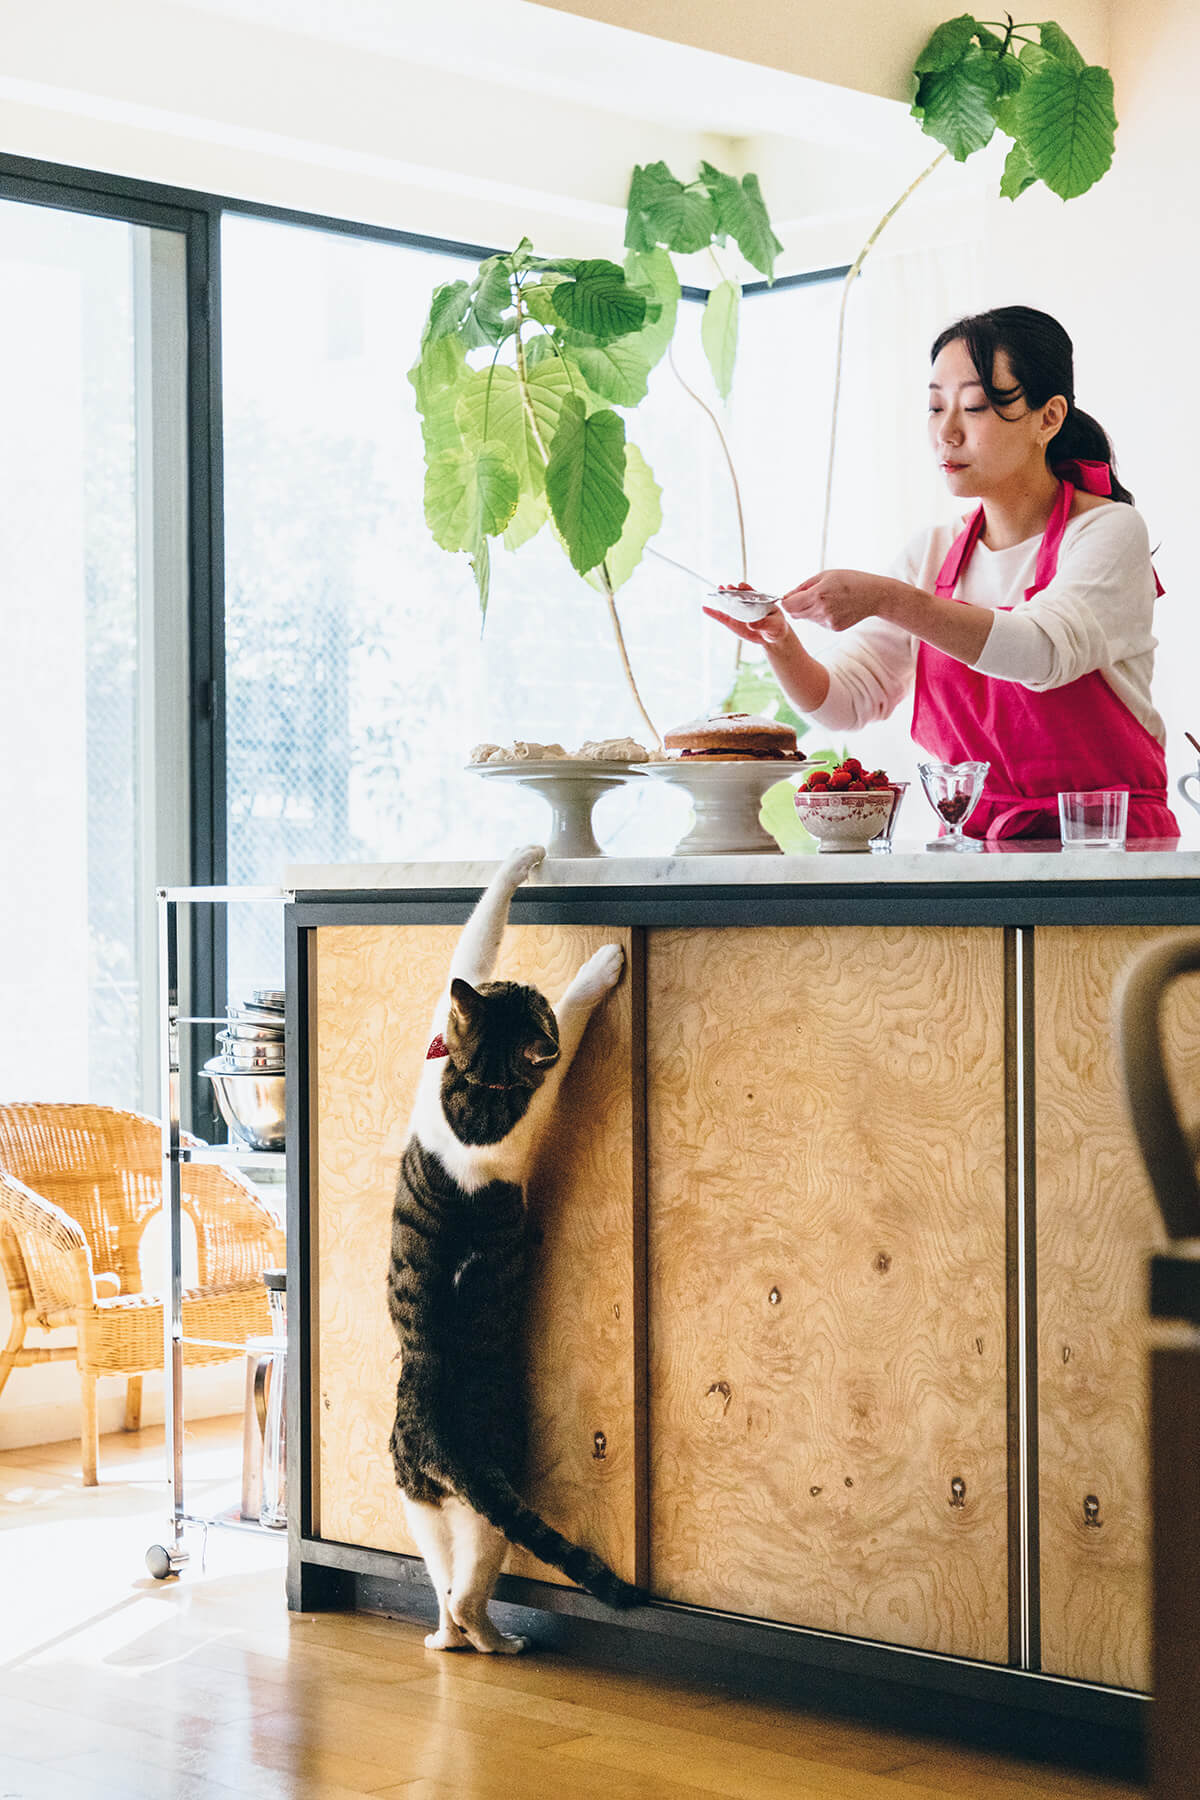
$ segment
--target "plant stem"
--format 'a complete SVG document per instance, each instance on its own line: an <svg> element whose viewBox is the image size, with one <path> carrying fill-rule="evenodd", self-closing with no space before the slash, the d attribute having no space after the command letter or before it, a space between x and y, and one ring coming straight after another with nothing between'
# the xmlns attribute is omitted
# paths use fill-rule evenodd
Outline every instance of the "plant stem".
<svg viewBox="0 0 1200 1800"><path fill-rule="evenodd" d="M662 740L642 701L627 650L615 601L615 595L606 560L599 571L623 669L637 709L651 734L655 747L661 749ZM515 336L517 369L523 408L544 466L548 463L548 452L539 428L528 392L526 366L520 332L523 321L522 310L518 296L518 318Z"/></svg>
<svg viewBox="0 0 1200 1800"><path fill-rule="evenodd" d="M684 389L709 417L716 432L726 461L733 489L738 527L741 561L741 580L748 581L748 565L744 517L739 485L733 461L727 442L716 415L682 377L674 360L673 345L668 345L667 360L676 378ZM743 654L743 642L738 638L735 655L735 672L741 667Z"/></svg>
<svg viewBox="0 0 1200 1800"><path fill-rule="evenodd" d="M655 748L662 749L662 740L642 701L629 658L616 605L614 591L606 560L600 564L599 571L620 656L628 683L638 710L652 738Z"/></svg>
<svg viewBox="0 0 1200 1800"><path fill-rule="evenodd" d="M524 321L524 315L518 298L518 316L515 337L516 360L519 388L524 412L544 467L548 462L548 452L540 431L528 392L526 364L521 336L521 328Z"/></svg>
<svg viewBox="0 0 1200 1800"><path fill-rule="evenodd" d="M739 485L730 451L716 415L682 377L674 360L673 346L668 346L667 359L672 370L681 386L709 417L716 432L726 461L733 489L737 516L743 580L748 580L746 541L743 511Z"/></svg>
<svg viewBox="0 0 1200 1800"><path fill-rule="evenodd" d="M820 569L825 567L830 518L842 369L846 310L850 290L860 272L868 254L887 225L905 202L945 159L949 153L944 148L911 183L881 219L860 251L844 280L839 310L835 360L834 386L819 557Z"/></svg>

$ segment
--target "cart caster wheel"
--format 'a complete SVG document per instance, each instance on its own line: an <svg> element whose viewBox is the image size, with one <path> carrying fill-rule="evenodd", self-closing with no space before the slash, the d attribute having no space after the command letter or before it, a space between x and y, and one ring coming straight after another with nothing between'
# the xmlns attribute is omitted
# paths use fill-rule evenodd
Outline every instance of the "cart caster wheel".
<svg viewBox="0 0 1200 1800"><path fill-rule="evenodd" d="M187 1552L180 1550L173 1553L161 1545L153 1545L147 1550L145 1560L148 1571L155 1579L162 1580L179 1574L187 1560Z"/></svg>

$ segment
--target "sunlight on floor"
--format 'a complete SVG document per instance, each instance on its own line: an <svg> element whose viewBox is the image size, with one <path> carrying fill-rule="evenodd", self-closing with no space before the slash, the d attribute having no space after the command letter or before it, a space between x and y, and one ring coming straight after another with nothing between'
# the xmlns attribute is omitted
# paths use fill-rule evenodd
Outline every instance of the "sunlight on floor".
<svg viewBox="0 0 1200 1800"><path fill-rule="evenodd" d="M188 1526L184 1538L191 1558L183 1579L158 1582L146 1572L145 1551L170 1536L170 1495L160 1429L105 1438L99 1488L82 1487L75 1444L42 1446L5 1453L0 1473L0 1588L6 1599L0 1614L0 1661L11 1667L59 1664L82 1660L128 1670L175 1658L175 1648L153 1649L154 1640L194 1604L198 1590L233 1576L257 1575L278 1584L281 1609L286 1534ZM188 1511L210 1517L237 1506L240 1479L240 1420L227 1418L190 1424L186 1441L185 1500Z"/></svg>

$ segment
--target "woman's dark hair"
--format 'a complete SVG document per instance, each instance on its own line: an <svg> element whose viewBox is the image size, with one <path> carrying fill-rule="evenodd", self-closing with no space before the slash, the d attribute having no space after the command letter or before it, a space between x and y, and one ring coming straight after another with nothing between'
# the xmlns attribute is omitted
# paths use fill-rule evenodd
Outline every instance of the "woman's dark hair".
<svg viewBox="0 0 1200 1800"><path fill-rule="evenodd" d="M1117 479L1112 445L1101 424L1074 404L1073 343L1064 328L1047 313L1021 306L1001 307L961 319L941 332L932 345L931 360L935 360L947 343L963 341L991 405L999 412L1023 397L1029 409L1036 409L1060 393L1069 406L1062 427L1046 447L1047 464L1053 469L1063 463L1080 459L1106 463L1110 468L1112 498L1132 505L1134 496ZM995 355L1004 350L1015 378L1012 387L998 387L994 380Z"/></svg>

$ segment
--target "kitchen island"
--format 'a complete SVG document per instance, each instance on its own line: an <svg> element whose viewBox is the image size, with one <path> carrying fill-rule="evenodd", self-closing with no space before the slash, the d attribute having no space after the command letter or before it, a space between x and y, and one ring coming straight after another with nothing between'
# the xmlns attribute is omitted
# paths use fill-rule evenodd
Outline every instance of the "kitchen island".
<svg viewBox="0 0 1200 1800"><path fill-rule="evenodd" d="M692 1667L772 1657L806 1696L885 1693L1003 1711L1026 1743L1039 1727L1136 1742L1149 1684L1145 1264L1162 1231L1123 1111L1112 1036L1113 988L1133 954L1158 935L1200 924L1200 855L1157 846L1067 854L1044 844L955 857L897 847L892 854L547 862L516 896L498 973L560 993L577 965L606 940L625 947L626 976L590 1024L530 1198L541 1233L530 1311L531 1501L650 1593L650 1605L618 1618L517 1551L497 1592L533 1637L558 1643L573 1633ZM404 1526L387 1452L396 1369L384 1289L392 1185L434 1005L457 933L493 864L414 864L290 870L288 919L290 1271L298 1377L291 1382L290 1604L426 1612L430 1593ZM1200 991L1183 982L1167 1016L1168 1039L1181 1080L1200 1074Z"/></svg>

